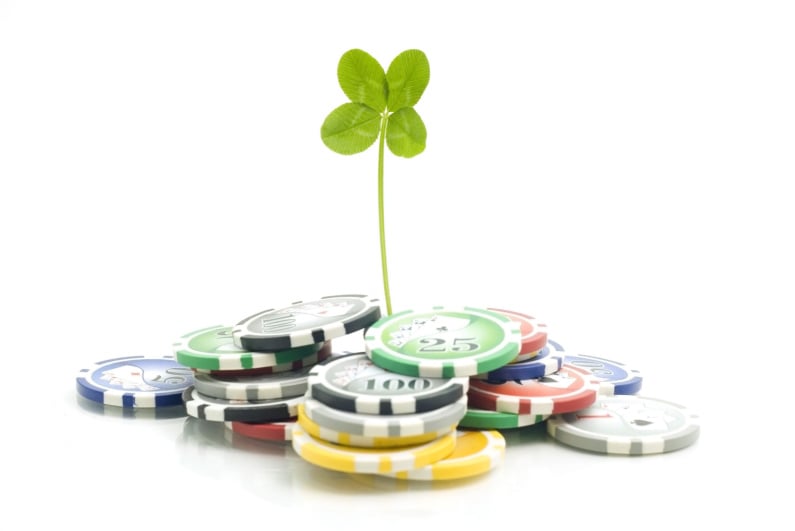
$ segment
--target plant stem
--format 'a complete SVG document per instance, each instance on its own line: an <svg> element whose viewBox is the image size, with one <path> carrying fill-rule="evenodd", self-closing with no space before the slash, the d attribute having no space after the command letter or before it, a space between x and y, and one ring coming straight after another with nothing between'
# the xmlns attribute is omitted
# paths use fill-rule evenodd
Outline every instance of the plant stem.
<svg viewBox="0 0 795 531"><path fill-rule="evenodd" d="M387 315L392 315L391 300L388 277L386 247L385 235L384 212L384 157L385 135L388 116L388 111L385 110L382 115L379 137L378 172L378 198L379 220L380 246L383 282Z"/></svg>

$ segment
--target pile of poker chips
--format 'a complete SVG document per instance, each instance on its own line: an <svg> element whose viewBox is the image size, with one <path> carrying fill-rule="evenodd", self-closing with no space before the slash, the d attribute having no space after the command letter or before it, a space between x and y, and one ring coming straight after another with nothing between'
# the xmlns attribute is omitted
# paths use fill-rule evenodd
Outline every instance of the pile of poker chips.
<svg viewBox="0 0 795 531"><path fill-rule="evenodd" d="M288 423L297 418L299 405L303 403L307 385L307 373L312 366L329 358L332 353L330 341L374 323L381 315L378 301L362 295L343 295L323 298L315 301L295 302L286 308L265 310L242 320L236 326L217 326L206 328L185 335L172 346L178 362L194 370L194 384L184 390L183 398L187 414L199 420L228 423L231 430L269 437L288 437L285 428L259 427L271 423Z"/></svg>
<svg viewBox="0 0 795 531"><path fill-rule="evenodd" d="M289 441L296 453L310 463L335 470L421 480L455 479L483 474L501 464L505 451L503 432L545 422L551 438L567 446L598 453L641 455L677 450L695 442L699 433L697 416L674 403L635 396L643 382L639 372L602 358L567 354L561 345L547 338L546 326L528 315L500 309L434 307L382 316L377 299L356 295L339 295L260 312L232 326L213 326L187 334L174 344L174 355L148 361L142 356L102 362L78 374L78 393L89 400L123 408L153 408L183 404L187 414L204 422L223 422L230 431L259 440ZM365 353L332 354L332 339L363 333Z"/></svg>
<svg viewBox="0 0 795 531"><path fill-rule="evenodd" d="M335 296L258 313L231 327L212 327L187 334L173 346L179 362L194 369L194 384L183 392L187 415L205 422L223 422L233 432L258 439L290 441L297 454L314 465L345 472L378 474L411 479L455 479L483 473L501 462L505 446L504 438L496 431L462 433L455 428L467 410L468 378L419 378L391 372L375 365L363 352L331 356L331 340L370 328L381 316L377 301L363 296ZM505 360L516 357L513 351Z"/></svg>

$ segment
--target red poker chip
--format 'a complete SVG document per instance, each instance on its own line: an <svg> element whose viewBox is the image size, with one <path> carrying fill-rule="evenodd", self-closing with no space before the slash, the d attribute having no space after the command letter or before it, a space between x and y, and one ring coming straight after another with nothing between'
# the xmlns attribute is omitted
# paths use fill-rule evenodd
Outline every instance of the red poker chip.
<svg viewBox="0 0 795 531"><path fill-rule="evenodd" d="M237 434L243 435L252 438L271 441L292 441L292 431L293 427L296 423L296 419L292 419L288 421L265 423L250 423L237 421L225 422L226 428Z"/></svg>
<svg viewBox="0 0 795 531"><path fill-rule="evenodd" d="M557 372L537 379L515 380L497 384L483 380L471 379L468 394L468 406L471 408L525 415L548 415L573 412L591 406L596 400L599 388L599 381L588 372L572 365L565 364Z"/></svg>
<svg viewBox="0 0 795 531"><path fill-rule="evenodd" d="M526 359L535 354L546 345L548 336L546 324L541 323L535 318L531 316L516 312L502 309L488 308L490 310L503 315L520 324L521 342L521 349L517 357L520 359Z"/></svg>

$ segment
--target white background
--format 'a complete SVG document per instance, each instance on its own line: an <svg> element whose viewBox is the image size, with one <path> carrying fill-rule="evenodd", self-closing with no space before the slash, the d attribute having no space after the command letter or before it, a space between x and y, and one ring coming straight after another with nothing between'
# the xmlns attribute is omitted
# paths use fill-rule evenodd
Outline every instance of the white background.
<svg viewBox="0 0 795 531"><path fill-rule="evenodd" d="M794 471L787 433L793 341L793 147L795 143L795 12L789 2L378 2L0 1L0 222L4 384L2 457L3 515L32 526L42 519L124 529L268 527L276 514L293 525L340 529L470 524L665 529L687 522L757 524L775 520L785 497L768 480ZM426 153L408 160L386 155L386 210L391 287L395 310L435 304L503 307L537 316L567 350L617 359L644 371L644 394L683 403L702 414L702 436L695 446L673 454L635 458L595 456L560 447L539 432L511 433L504 465L483 478L449 485L402 485L333 473L301 461L288 446L227 441L179 419L128 419L89 412L75 403L74 378L78 370L100 359L137 354L167 354L177 336L300 299L350 292L382 296L377 226L376 149L348 158L330 152L318 138L326 113L346 100L335 80L338 56L353 47L367 50L385 66L402 50L419 47L429 56L432 80L416 108L429 128Z"/></svg>

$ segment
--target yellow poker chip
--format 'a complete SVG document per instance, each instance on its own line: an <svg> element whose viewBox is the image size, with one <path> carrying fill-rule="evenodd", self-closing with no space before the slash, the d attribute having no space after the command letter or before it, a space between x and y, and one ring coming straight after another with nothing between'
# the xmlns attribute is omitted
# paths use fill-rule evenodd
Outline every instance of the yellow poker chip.
<svg viewBox="0 0 795 531"><path fill-rule="evenodd" d="M292 445L297 454L306 461L321 467L342 472L380 474L406 471L421 468L446 458L453 452L456 444L456 434L452 432L432 441L418 445L394 448L357 448L338 445L312 437L299 425L295 425L292 434Z"/></svg>
<svg viewBox="0 0 795 531"><path fill-rule="evenodd" d="M297 420L298 424L312 437L343 446L366 448L390 448L412 446L432 441L455 431L456 425L452 425L442 430L408 436L380 437L372 437L346 433L322 427L310 419L304 412L303 404L299 404Z"/></svg>
<svg viewBox="0 0 795 531"><path fill-rule="evenodd" d="M446 458L426 466L417 469L392 473L380 474L401 479L431 481L461 479L485 474L500 465L504 460L506 441L500 432L495 430L485 430L483 431L458 431L455 450Z"/></svg>

